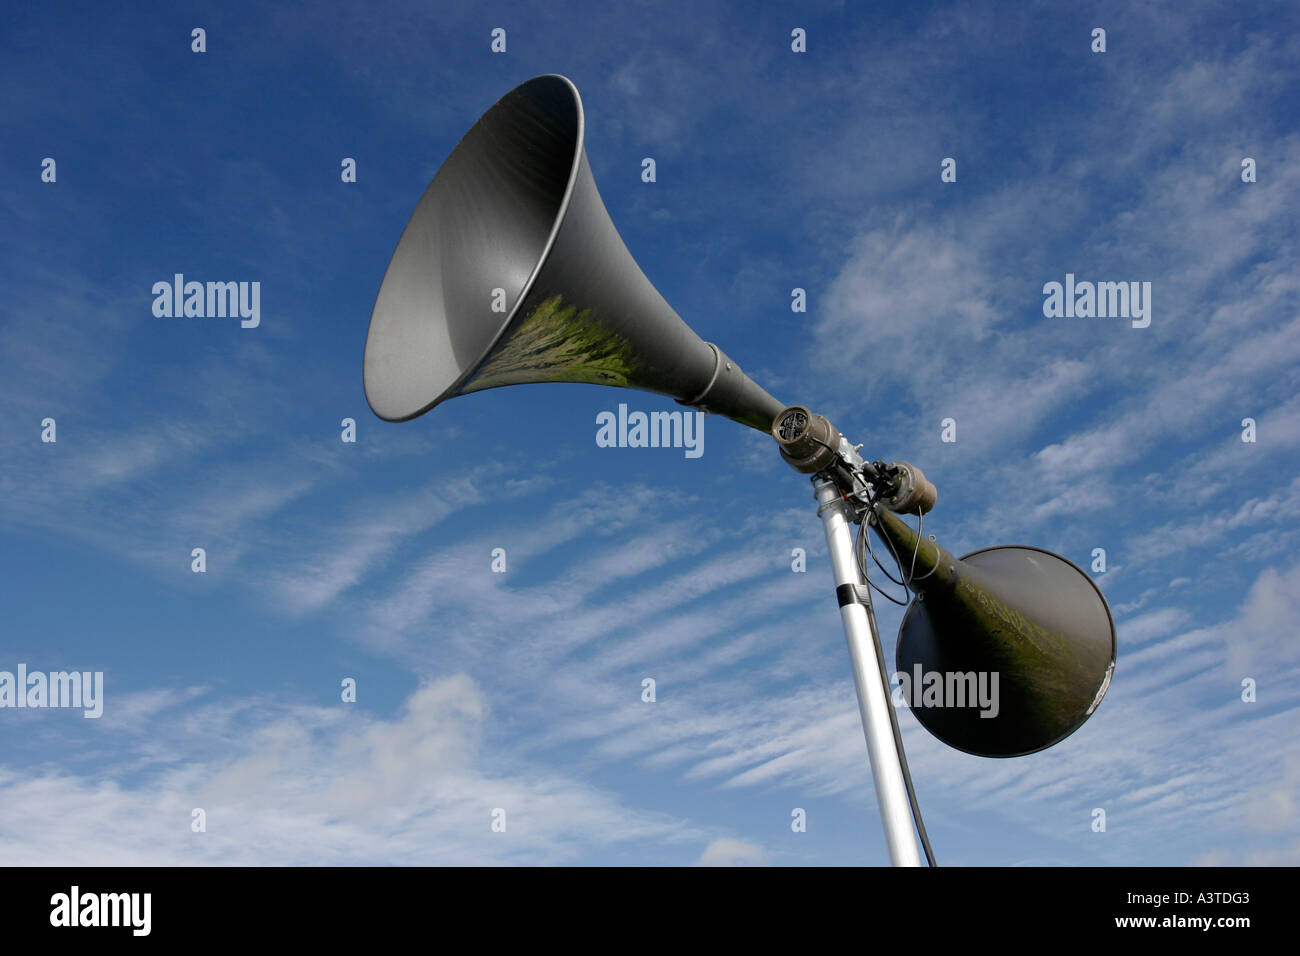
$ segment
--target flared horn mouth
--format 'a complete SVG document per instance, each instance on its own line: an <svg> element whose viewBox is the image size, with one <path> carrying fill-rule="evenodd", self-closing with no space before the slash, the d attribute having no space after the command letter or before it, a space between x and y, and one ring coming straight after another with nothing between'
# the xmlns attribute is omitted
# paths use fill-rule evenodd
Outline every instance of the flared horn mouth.
<svg viewBox="0 0 1300 956"><path fill-rule="evenodd" d="M453 396L506 385L554 382L601 384L652 391L767 431L782 405L746 376L722 350L703 341L663 299L638 266L610 220L590 172L583 145L585 116L575 85L562 76L545 75L526 82L503 97L469 130L437 173L411 216L383 279L371 318L364 359L365 394L374 413L389 422L414 418Z"/></svg>
<svg viewBox="0 0 1300 956"><path fill-rule="evenodd" d="M1095 710L1108 688L1116 658L1115 630L1109 607L1097 586L1082 570L1060 555L1033 547L1007 546L982 549L958 559L918 533L893 513L879 508L875 523L878 534L892 547L916 594L900 629L895 661L908 702L922 725L949 746L980 756L1005 757L1024 755L1052 746L1078 729Z"/></svg>

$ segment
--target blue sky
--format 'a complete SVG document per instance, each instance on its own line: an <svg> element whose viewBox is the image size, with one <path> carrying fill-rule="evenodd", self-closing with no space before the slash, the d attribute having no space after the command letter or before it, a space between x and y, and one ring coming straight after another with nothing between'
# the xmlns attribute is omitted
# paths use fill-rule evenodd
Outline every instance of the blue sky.
<svg viewBox="0 0 1300 956"><path fill-rule="evenodd" d="M1298 22L1292 4L910 4L898 12L847 4L335 5L227 4L129 8L63 4L7 10L0 40L4 228L0 261L0 669L104 671L105 713L0 709L0 859L10 863L880 863L886 861L822 535L806 480L782 464L770 439L720 418L706 421L704 453L596 447L599 411L676 407L655 395L568 384L494 390L459 399L401 426L375 420L362 395L361 356L370 309L395 241L429 179L472 121L515 84L543 72L568 74L585 98L588 159L614 222L646 273L680 314L777 397L821 410L872 457L915 461L940 489L926 528L954 553L1016 542L1055 549L1085 567L1105 547L1109 570L1095 576L1116 616L1120 659L1106 700L1082 729L1051 751L1004 762L949 751L900 711L912 772L941 864L1299 863L1300 408ZM1070 273L1089 280L1152 282L1152 323L1044 317L1042 285ZM261 323L153 316L151 286L179 272L197 280L261 282ZM879 613L889 657L900 615L887 605ZM507 29L507 53L488 51L492 28ZM340 182L342 158L357 159L358 182ZM942 158L957 159L957 183L940 182ZM793 287L808 290L808 312L790 311ZM791 572L791 549L808 551L808 573ZM792 28L807 30L807 54L790 51ZM1090 52L1092 28L1107 29L1107 52ZM193 27L207 30L207 53L190 52ZM339 440L344 417L357 419L357 443ZM193 547L207 550L207 573L190 571ZM339 700L344 677L357 680L357 703ZM57 182L41 182L42 158L57 160ZM641 702L642 678L657 680L657 702ZM1241 182L1242 158L1256 160L1258 182ZM39 440L45 417L57 420L57 443ZM807 810L807 833L791 832L794 807ZM506 548L508 572L491 573L495 547ZM657 182L640 181L645 156L656 158ZM206 810L207 832L191 832L192 808ZM946 417L957 420L957 442L939 440Z"/></svg>

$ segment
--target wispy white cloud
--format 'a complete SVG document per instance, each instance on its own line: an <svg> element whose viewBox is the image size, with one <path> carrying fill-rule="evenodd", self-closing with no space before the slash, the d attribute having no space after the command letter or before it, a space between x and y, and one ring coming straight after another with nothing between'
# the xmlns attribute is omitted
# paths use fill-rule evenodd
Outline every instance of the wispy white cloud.
<svg viewBox="0 0 1300 956"><path fill-rule="evenodd" d="M743 841L727 838L719 838L708 845L696 864L700 866L745 866L762 865L766 859L766 852L759 846Z"/></svg>
<svg viewBox="0 0 1300 956"><path fill-rule="evenodd" d="M128 783L112 768L92 776L65 771L31 775L0 769L0 851L12 865L212 865L429 863L466 865L564 863L608 844L681 846L682 858L710 835L670 816L625 805L616 796L550 770L485 750L482 738L488 707L480 690L464 676L418 687L394 718L385 720L341 709L293 707L268 701L227 704L215 727L234 725L236 733L216 733L201 709L191 729L156 719L148 729L189 750L190 759L152 774L145 781ZM156 694L133 709L137 718L164 702ZM192 830L195 808L204 810L206 833ZM505 832L492 830L495 810L504 810Z"/></svg>

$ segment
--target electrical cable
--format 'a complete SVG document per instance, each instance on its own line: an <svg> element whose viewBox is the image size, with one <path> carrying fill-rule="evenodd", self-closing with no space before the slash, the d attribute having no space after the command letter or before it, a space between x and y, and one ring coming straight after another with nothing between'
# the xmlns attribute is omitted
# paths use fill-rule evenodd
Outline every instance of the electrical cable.
<svg viewBox="0 0 1300 956"><path fill-rule="evenodd" d="M918 511L918 521L917 538L914 549L911 568L908 579L909 585L916 581L924 580L935 573L938 567L938 561L934 564L929 572L919 578L915 577L915 563L923 533L923 528L924 514Z"/></svg>
<svg viewBox="0 0 1300 956"><path fill-rule="evenodd" d="M870 555L877 566L889 579L892 582L902 587L906 588L906 583L902 580L893 577L893 576L874 553L874 549L870 546L870 536L866 534L865 539L866 550Z"/></svg>
<svg viewBox="0 0 1300 956"><path fill-rule="evenodd" d="M884 598L899 606L905 606L909 603L906 597L902 600L896 598L886 592L871 580L866 568L863 557L864 551L863 542L866 541L866 550L870 550L869 537L865 532L865 520L859 522L859 529L854 549L859 572L864 582ZM892 582L902 586L902 582L894 579L879 561L872 552L872 557L880 568Z"/></svg>

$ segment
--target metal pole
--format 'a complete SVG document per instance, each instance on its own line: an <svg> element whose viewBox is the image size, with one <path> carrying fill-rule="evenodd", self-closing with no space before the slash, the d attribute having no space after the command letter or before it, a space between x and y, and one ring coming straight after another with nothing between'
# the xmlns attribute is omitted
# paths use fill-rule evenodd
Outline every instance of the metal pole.
<svg viewBox="0 0 1300 956"><path fill-rule="evenodd" d="M861 579L854 550L850 512L834 482L817 478L815 488L819 515L823 520L853 672L862 723L887 846L892 864L896 866L920 866L921 862L914 834L908 798L887 708L892 705L880 674L875 647L878 638L870 594Z"/></svg>

